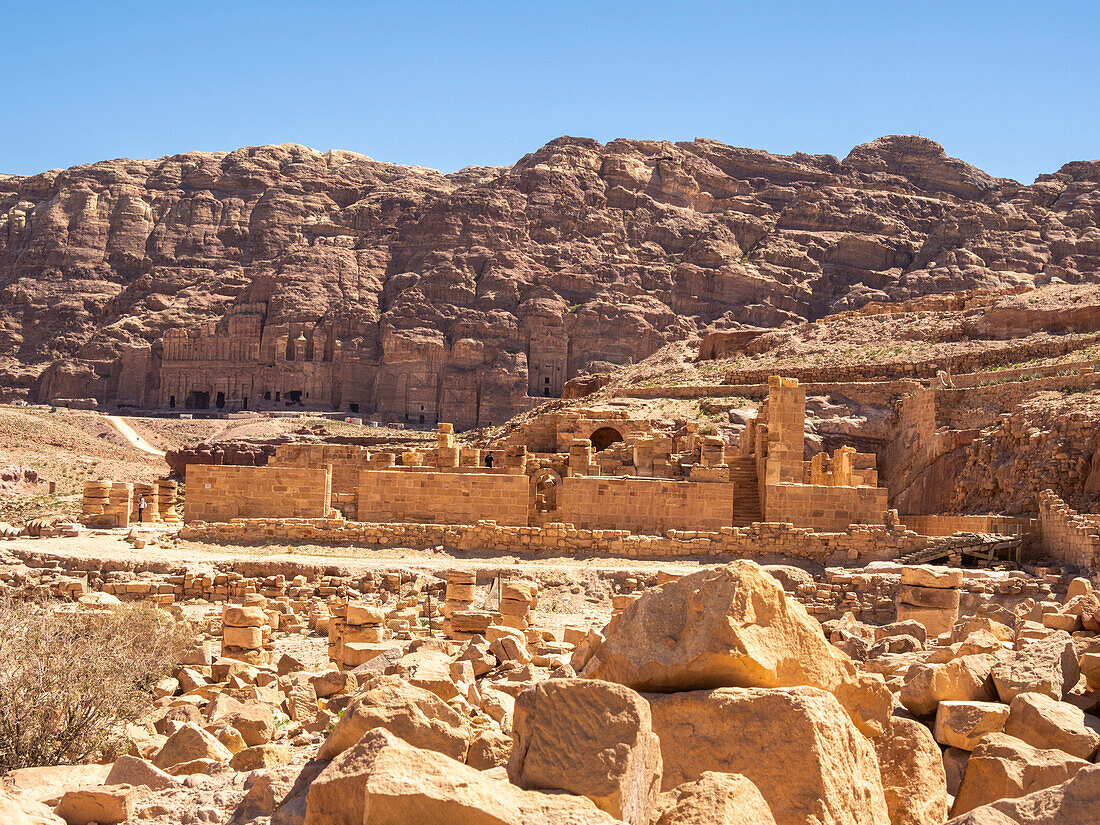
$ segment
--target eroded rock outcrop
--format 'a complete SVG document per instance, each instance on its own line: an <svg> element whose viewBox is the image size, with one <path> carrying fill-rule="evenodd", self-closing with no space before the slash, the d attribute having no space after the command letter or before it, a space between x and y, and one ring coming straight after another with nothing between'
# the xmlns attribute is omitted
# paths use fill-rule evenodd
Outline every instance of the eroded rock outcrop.
<svg viewBox="0 0 1100 825"><path fill-rule="evenodd" d="M189 153L153 160L114 160L26 177L0 176L0 360L6 392L155 406L216 405L277 405L335 406L470 426L502 421L536 399L561 395L565 381L635 360L704 329L768 328L862 305L950 291L1081 280L1097 268L1094 210L1100 194L1095 164L1074 163L1027 186L989 176L919 136L890 136L854 148L846 159L802 154L779 156L702 139L688 142L559 138L507 167L466 169L452 174L382 163L348 151L319 152L297 145L250 147L227 153ZM1006 306L1007 322L1026 329Z"/></svg>

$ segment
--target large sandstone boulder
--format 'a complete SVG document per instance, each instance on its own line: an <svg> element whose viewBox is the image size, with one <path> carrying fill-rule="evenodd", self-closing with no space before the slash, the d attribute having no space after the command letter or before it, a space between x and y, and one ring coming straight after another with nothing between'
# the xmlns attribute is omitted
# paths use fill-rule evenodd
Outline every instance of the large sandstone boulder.
<svg viewBox="0 0 1100 825"><path fill-rule="evenodd" d="M1011 702L1009 716L1004 728L1004 732L1038 748L1055 748L1082 759L1091 760L1100 748L1100 718L1089 715L1074 705L1056 700L1043 694L1027 692L1018 694Z"/></svg>
<svg viewBox="0 0 1100 825"><path fill-rule="evenodd" d="M199 760L213 760L217 762L228 762L233 754L210 733L192 723L188 722L183 724L175 733L170 736L152 760L154 766L165 771L182 764Z"/></svg>
<svg viewBox="0 0 1100 825"><path fill-rule="evenodd" d="M884 734L872 740L877 755L883 788L891 825L942 825L947 816L949 807L946 774L940 749L927 727L914 719L895 715Z"/></svg>
<svg viewBox="0 0 1100 825"><path fill-rule="evenodd" d="M463 762L473 733L467 721L439 697L425 689L413 686L396 676L375 676L367 682L355 696L318 752L318 759L332 759L357 743L366 732L375 728L384 728L414 746L436 751Z"/></svg>
<svg viewBox="0 0 1100 825"><path fill-rule="evenodd" d="M809 821L839 825L888 825L889 817L874 747L856 728L835 697L819 688L798 687L771 689L720 688L715 690L645 695L652 708L653 728L661 741L664 791L698 779L707 771L742 774L755 784L764 796L778 825L801 825Z"/></svg>
<svg viewBox="0 0 1100 825"><path fill-rule="evenodd" d="M980 806L1002 799L1018 797L1065 782L1090 763L1055 749L1037 749L1007 734L995 733L985 736L971 754L953 810L954 815L960 815Z"/></svg>
<svg viewBox="0 0 1100 825"><path fill-rule="evenodd" d="M645 692L688 691L721 687L768 687L811 686L833 692L862 732L874 737L885 729L892 707L892 697L881 678L859 673L853 661L827 641L818 622L753 561L740 560L719 568L702 570L645 593L609 623L604 632L605 639L594 651L581 676L620 683Z"/></svg>
<svg viewBox="0 0 1100 825"><path fill-rule="evenodd" d="M775 825L775 820L766 801L756 786L744 776L737 774L704 772L698 780L678 786L672 790L661 795L653 821L653 825Z"/></svg>
<svg viewBox="0 0 1100 825"><path fill-rule="evenodd" d="M986 654L975 654L954 659L945 663L936 664L918 663L910 666L905 675L899 699L902 705L913 714L921 717L932 716L941 701L994 701L997 697L990 673L997 661L996 657Z"/></svg>
<svg viewBox="0 0 1100 825"><path fill-rule="evenodd" d="M45 805L19 794L11 794L0 786L0 823L7 825L65 825L64 820L57 816Z"/></svg>
<svg viewBox="0 0 1100 825"><path fill-rule="evenodd" d="M650 706L638 693L623 685L588 679L549 679L519 694L516 700L513 721L514 744L508 767L509 780L521 788L565 791L590 798L598 808L631 825L646 825L661 785L661 746L652 730Z"/></svg>
<svg viewBox="0 0 1100 825"><path fill-rule="evenodd" d="M116 825L130 819L134 815L136 804L136 794L134 788L128 785L114 785L100 788L88 788L71 790L65 793L55 809L55 813L66 821L66 825Z"/></svg>
<svg viewBox="0 0 1100 825"><path fill-rule="evenodd" d="M355 746L343 752L321 772L308 788L304 825L433 825L613 825L616 821L582 797L522 790L431 750L417 749L381 728L369 732Z"/></svg>
<svg viewBox="0 0 1100 825"><path fill-rule="evenodd" d="M259 701L251 701L243 703L238 702L219 713L210 715L210 722L218 722L224 725L228 724L238 731L247 746L252 747L269 743L275 731L275 720L272 705Z"/></svg>
<svg viewBox="0 0 1100 825"><path fill-rule="evenodd" d="M1044 638L1027 643L1010 658L994 666L991 675L1001 701L1009 704L1017 694L1024 692L1038 692L1059 700L1075 685L1080 677L1080 669L1072 638L1063 630Z"/></svg>
<svg viewBox="0 0 1100 825"><path fill-rule="evenodd" d="M157 791L179 786L179 780L145 760L134 756L124 755L114 762L103 785L129 785L137 787L145 787Z"/></svg>
<svg viewBox="0 0 1100 825"><path fill-rule="evenodd" d="M1072 778L1061 784L1011 799L1004 799L973 809L967 813L949 820L948 825L1100 825L1100 805L1096 804L1100 796L1100 766L1089 766L1080 769Z"/></svg>
<svg viewBox="0 0 1100 825"><path fill-rule="evenodd" d="M1009 709L1005 705L994 702L976 702L946 701L940 703L937 712L933 732L936 741L945 746L954 747L966 750L973 750L986 734L1002 731L1009 714Z"/></svg>

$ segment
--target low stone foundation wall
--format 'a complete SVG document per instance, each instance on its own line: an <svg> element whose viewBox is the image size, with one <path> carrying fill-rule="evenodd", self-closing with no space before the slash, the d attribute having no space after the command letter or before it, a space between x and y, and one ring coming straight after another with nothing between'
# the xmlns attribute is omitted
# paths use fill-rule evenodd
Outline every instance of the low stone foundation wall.
<svg viewBox="0 0 1100 825"><path fill-rule="evenodd" d="M439 547L460 552L496 551L519 555L535 555L539 553L586 554L608 557L659 559L702 556L720 559L776 557L844 564L891 559L924 547L931 540L908 530L877 525L853 525L844 532L820 533L786 524L761 523L746 527L724 527L717 531L669 531L661 536L636 535L624 530L583 530L567 524L549 524L542 527L510 527L483 520L473 525L398 524L350 522L339 519L236 519L221 523L194 523L186 525L179 534L182 539L242 545L276 542L419 548Z"/></svg>

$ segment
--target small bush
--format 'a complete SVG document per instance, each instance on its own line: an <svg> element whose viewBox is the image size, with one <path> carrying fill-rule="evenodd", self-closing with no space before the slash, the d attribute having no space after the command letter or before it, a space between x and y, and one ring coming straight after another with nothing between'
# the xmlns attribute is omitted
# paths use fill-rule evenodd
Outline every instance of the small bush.
<svg viewBox="0 0 1100 825"><path fill-rule="evenodd" d="M126 605L93 611L59 612L55 606L0 600L0 772L17 768L74 763L116 755L124 741L124 725L143 711L151 699L150 687L174 669L193 638L191 629L149 605Z"/></svg>

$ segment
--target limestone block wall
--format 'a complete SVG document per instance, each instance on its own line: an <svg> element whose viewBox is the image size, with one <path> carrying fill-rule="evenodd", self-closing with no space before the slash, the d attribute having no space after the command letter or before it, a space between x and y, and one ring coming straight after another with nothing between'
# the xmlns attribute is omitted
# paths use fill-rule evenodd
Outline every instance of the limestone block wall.
<svg viewBox="0 0 1100 825"><path fill-rule="evenodd" d="M1072 509L1051 491L1047 490L1040 494L1038 519L1041 551L1046 558L1077 569L1094 573L1100 569L1100 515L1081 514Z"/></svg>
<svg viewBox="0 0 1100 825"><path fill-rule="evenodd" d="M440 547L461 552L499 551L522 556L548 552L629 558L668 559L678 557L712 557L718 559L776 557L800 558L823 563L855 564L895 558L925 547L932 540L902 528L879 525L854 525L841 532L825 533L783 524L758 523L746 528L723 527L716 531L670 530L663 535L634 535L625 530L580 529L570 523L550 523L540 527L517 527L488 522L466 525L349 522L341 519L238 519L230 522L187 524L179 534L183 539L238 544L254 544L266 541L305 542L362 546L423 548Z"/></svg>
<svg viewBox="0 0 1100 825"><path fill-rule="evenodd" d="M187 466L184 522L207 521L226 521L233 518L326 518L331 507L331 468L251 467L195 464Z"/></svg>
<svg viewBox="0 0 1100 825"><path fill-rule="evenodd" d="M355 445L290 443L276 446L274 454L269 461L269 466L309 468L332 465L332 503L347 519L357 519L357 508L359 472L370 465L372 454L368 448Z"/></svg>
<svg viewBox="0 0 1100 825"><path fill-rule="evenodd" d="M993 533L1004 535L1024 535L1037 529L1037 520L1028 518L992 514L990 515L905 515L900 517L901 522L907 527L922 535L931 536L951 536L958 532Z"/></svg>
<svg viewBox="0 0 1100 825"><path fill-rule="evenodd" d="M479 472L475 473L389 470L365 470L360 473L358 496L358 520L363 521L417 522L443 524L475 524L480 520L494 520L503 525L527 526L528 522L529 482L527 474L508 474L496 472Z"/></svg>
<svg viewBox="0 0 1100 825"><path fill-rule="evenodd" d="M645 535L662 534L670 529L693 530L712 530L732 526L734 484L727 482L706 483L625 477L570 476L563 480L556 519L573 524L582 529L618 529Z"/></svg>
<svg viewBox="0 0 1100 825"><path fill-rule="evenodd" d="M886 489L873 487L822 486L799 484L776 484L767 486L767 518L769 522L790 523L820 531L842 531L852 524L882 524L885 512L888 508Z"/></svg>

